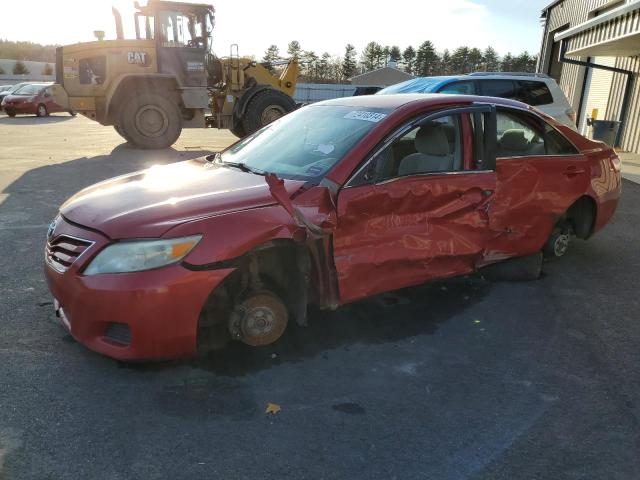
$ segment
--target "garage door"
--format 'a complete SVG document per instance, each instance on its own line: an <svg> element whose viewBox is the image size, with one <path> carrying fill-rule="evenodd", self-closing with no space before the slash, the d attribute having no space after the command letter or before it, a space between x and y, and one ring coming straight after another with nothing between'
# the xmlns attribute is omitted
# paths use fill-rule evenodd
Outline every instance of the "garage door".
<svg viewBox="0 0 640 480"><path fill-rule="evenodd" d="M598 109L598 119L604 119L608 104L613 77L613 72L600 69L590 68L588 72L585 89L585 100L583 103L583 110L580 116L581 119L580 132L584 135L590 134L590 128L586 124L586 119L591 117L593 109ZM594 57L592 63L614 67L615 65L616 57Z"/></svg>

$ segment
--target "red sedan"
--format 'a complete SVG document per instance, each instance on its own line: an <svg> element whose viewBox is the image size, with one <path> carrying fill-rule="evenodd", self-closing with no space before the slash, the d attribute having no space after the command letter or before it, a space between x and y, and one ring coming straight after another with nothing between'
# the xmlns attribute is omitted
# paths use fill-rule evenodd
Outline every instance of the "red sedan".
<svg viewBox="0 0 640 480"><path fill-rule="evenodd" d="M389 95L337 99L301 108L215 155L126 175L89 187L65 202L48 232L45 273L59 316L74 337L92 350L122 360L188 356L228 338L259 346L276 341L290 320L304 325L309 302L328 309L365 297L435 279L466 274L483 267L517 257L540 259L543 248L552 256L562 256L573 238L588 239L612 218L620 195L620 162L611 147L587 139L532 108L518 102L484 97L437 95Z"/></svg>
<svg viewBox="0 0 640 480"><path fill-rule="evenodd" d="M2 101L2 108L11 118L19 114L29 114L41 117L47 116L51 113L62 112L68 112L72 115L76 115L75 114L54 102L50 83L36 83L32 84L25 84L7 96Z"/></svg>

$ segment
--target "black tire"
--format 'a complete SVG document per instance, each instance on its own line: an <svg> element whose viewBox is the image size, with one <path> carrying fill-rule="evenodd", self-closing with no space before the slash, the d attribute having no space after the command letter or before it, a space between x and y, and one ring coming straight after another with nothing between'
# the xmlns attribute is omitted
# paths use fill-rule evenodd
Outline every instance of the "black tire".
<svg viewBox="0 0 640 480"><path fill-rule="evenodd" d="M151 91L150 93L134 94L125 100L119 114L119 120L118 125L123 137L136 147L143 149L161 149L169 147L179 138L182 128L182 119L178 105L165 95Z"/></svg>
<svg viewBox="0 0 640 480"><path fill-rule="evenodd" d="M48 111L45 105L43 104L39 104L37 107L36 112L36 116L39 117L45 117L49 115Z"/></svg>
<svg viewBox="0 0 640 480"><path fill-rule="evenodd" d="M68 113L73 117L77 116L77 113L75 111L71 110L69 110Z"/></svg>
<svg viewBox="0 0 640 480"><path fill-rule="evenodd" d="M244 115L242 119L242 123L246 136L256 131L280 117L296 109L296 105L293 99L281 91L270 88L259 92L249 101Z"/></svg>
<svg viewBox="0 0 640 480"><path fill-rule="evenodd" d="M10 117L12 118L16 116L16 112L15 111L7 110L6 109L6 114Z"/></svg>
<svg viewBox="0 0 640 480"><path fill-rule="evenodd" d="M232 134L233 134L239 138L242 138L246 136L246 132L243 125L241 121L238 121L230 130Z"/></svg>
<svg viewBox="0 0 640 480"><path fill-rule="evenodd" d="M122 129L119 125L113 125L115 131L126 141L130 143L131 143L131 140L128 138L127 137Z"/></svg>
<svg viewBox="0 0 640 480"><path fill-rule="evenodd" d="M553 230L549 238L543 248L543 252L546 258L559 258L565 255L568 250L573 234L572 228L568 225L558 225Z"/></svg>

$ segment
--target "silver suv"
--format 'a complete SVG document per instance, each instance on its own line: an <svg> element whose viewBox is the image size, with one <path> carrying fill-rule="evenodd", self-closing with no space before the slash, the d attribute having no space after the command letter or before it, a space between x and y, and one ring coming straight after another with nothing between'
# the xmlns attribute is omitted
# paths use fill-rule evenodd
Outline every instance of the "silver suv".
<svg viewBox="0 0 640 480"><path fill-rule="evenodd" d="M511 72L476 72L469 74L450 76L418 77L380 90L377 94L408 93L440 93L478 95L514 99L531 105L562 123L576 129L576 113L555 80L543 74Z"/></svg>

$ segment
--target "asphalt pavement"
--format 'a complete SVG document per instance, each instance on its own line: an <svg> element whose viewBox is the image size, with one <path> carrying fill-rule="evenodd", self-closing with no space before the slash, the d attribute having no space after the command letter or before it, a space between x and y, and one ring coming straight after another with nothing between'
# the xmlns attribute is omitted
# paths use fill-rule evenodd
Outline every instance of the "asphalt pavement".
<svg viewBox="0 0 640 480"><path fill-rule="evenodd" d="M632 479L640 478L640 185L624 181L622 201L612 223L589 241L576 241L564 259L545 263L543 278L529 282L491 282L479 276L437 282L352 304L331 312L312 311L308 328L291 328L279 343L259 349L234 344L204 359L148 364L122 364L89 351L72 339L56 319L42 273L45 230L61 202L83 186L154 164L196 157L230 143L232 137L226 132L187 130L174 149L158 152L132 150L113 130L83 119L59 115L46 119L0 117L0 480L137 479ZM270 403L281 407L276 413L265 413Z"/></svg>

